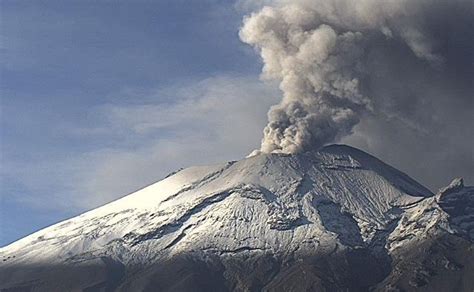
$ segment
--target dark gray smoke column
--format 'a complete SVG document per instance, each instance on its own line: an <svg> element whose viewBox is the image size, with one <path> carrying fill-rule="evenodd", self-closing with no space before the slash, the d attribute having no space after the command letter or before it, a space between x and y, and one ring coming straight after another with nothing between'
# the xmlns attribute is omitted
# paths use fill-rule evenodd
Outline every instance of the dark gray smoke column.
<svg viewBox="0 0 474 292"><path fill-rule="evenodd" d="M446 43L457 37L465 38L465 46L472 46L472 41L467 38L472 33L473 1L377 0L289 0L276 1L245 18L240 33L241 40L257 48L264 63L262 77L279 81L283 96L282 101L268 112L269 122L265 129L260 151L292 153L318 148L326 144L336 142L354 131L354 127L362 121L399 119L403 125L426 133L430 131L431 122L426 112L417 117L423 105L429 111L437 103L429 101L443 98L464 100L470 98L463 89L458 90L461 96L454 97L445 92L457 87L458 79L443 87L444 93L424 89L442 84L449 83L453 76L448 76L457 58L467 58L459 73L462 80L472 73L472 54L461 48L458 56L452 56L454 48L450 52L446 52ZM416 71L418 80L407 80L406 88L418 86L420 90L402 92L399 80L405 80L403 70L394 69L394 65L401 62L407 65L404 69L407 75L413 75ZM454 35L451 30L461 30L465 23L468 35ZM451 18L456 18L457 27L452 27ZM385 139L380 133L375 138ZM366 127L365 135L372 131ZM425 77L437 75L436 79Z"/></svg>

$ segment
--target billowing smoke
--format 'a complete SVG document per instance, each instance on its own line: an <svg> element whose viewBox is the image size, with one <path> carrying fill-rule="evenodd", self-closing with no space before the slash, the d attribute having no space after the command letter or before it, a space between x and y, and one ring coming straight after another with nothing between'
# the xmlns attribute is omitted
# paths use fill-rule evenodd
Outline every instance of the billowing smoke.
<svg viewBox="0 0 474 292"><path fill-rule="evenodd" d="M381 73L372 69L383 67L383 58L376 57L385 52L401 52L434 74L442 71L445 61L439 50L449 33L438 28L433 29L433 23L443 23L432 19L445 9L457 10L472 7L472 1L402 0L284 0L266 2L270 4L245 17L240 33L241 40L257 49L264 63L262 74L263 79L277 80L283 93L282 101L271 108L268 114L269 121L265 129L260 151L291 153L316 149L326 144L336 142L353 131L364 115L392 115L380 101L391 104L384 92L372 83ZM399 78L394 72L393 80Z"/></svg>

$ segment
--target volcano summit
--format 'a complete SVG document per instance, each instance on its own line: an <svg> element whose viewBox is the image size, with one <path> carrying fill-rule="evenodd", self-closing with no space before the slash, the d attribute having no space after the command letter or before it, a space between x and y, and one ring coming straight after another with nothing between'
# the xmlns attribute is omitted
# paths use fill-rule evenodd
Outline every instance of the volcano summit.
<svg viewBox="0 0 474 292"><path fill-rule="evenodd" d="M352 291L455 291L472 291L474 267L474 187L464 187L462 179L457 179L435 195L411 178L368 154L349 146L331 145L318 151L295 154L260 154L241 160L217 165L193 167L181 170L150 186L96 209L44 229L0 249L0 288L4 291Z"/></svg>

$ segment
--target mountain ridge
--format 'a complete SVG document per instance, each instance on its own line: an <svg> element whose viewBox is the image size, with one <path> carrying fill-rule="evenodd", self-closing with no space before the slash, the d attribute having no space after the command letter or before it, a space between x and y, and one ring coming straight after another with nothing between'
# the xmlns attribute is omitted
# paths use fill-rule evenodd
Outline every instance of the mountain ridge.
<svg viewBox="0 0 474 292"><path fill-rule="evenodd" d="M274 281L285 275L285 261L290 269L302 259L317 259L342 271L328 275L319 271L313 280L321 287L354 287L353 291L365 291L393 274L391 264L406 246L417 245L417 241L434 228L436 238L440 232L449 237L458 235L471 242L470 220L472 211L470 207L472 189L458 182L446 190L436 195L406 175L363 151L344 145L331 145L319 150L294 155L280 154L261 154L238 161L208 166L192 167L181 170L152 185L108 204L47 228L0 249L0 256L3 260L0 270L9 275L16 275L6 287L18 287L24 278L49 278L30 266L67 266L77 268L90 264L106 274L99 280L81 279L80 288L94 287L91 282L106 286L111 283L122 290L146 290L152 282L151 291L161 284L152 279L157 273L170 274L159 267L166 266L180 270L189 265L191 278L201 270L210 272L200 276L208 286L219 290L278 289ZM364 283L349 270L358 265L366 266L373 270L374 277ZM257 280L241 269L249 265L261 274ZM43 281L50 291L56 286L49 281ZM458 206L459 201L470 203L463 209ZM19 270L34 270L21 277ZM328 279L342 275L344 280L337 281ZM452 215L442 208L457 210ZM208 274L215 274L217 278L211 281ZM291 281L300 290L307 289ZM306 268L315 270L313 263ZM327 262L333 256L336 260Z"/></svg>

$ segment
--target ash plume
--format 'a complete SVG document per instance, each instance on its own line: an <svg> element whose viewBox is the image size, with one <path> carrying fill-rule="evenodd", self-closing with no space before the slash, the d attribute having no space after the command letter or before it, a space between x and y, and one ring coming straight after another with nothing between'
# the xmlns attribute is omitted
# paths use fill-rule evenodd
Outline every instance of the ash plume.
<svg viewBox="0 0 474 292"><path fill-rule="evenodd" d="M371 83L379 72L373 71L374 58L380 63L386 62L373 56L378 52L404 52L429 74L442 72L446 61L441 53L443 43L449 36L449 31L437 28L438 20L433 20L433 15L440 15L439 11L448 11L441 15L449 15L449 11L467 9L472 11L472 2L467 1L379 0L286 0L269 2L258 11L245 17L240 32L241 40L257 49L263 61L262 79L277 80L283 95L281 102L270 109L260 151L267 153L271 152L294 153L322 147L326 144L335 142L350 134L365 115L381 115L390 117L395 114L380 102L387 102L388 94L375 89ZM407 121L407 125L416 126L413 122ZM392 80L400 77L393 73ZM390 56L386 55L387 62L391 62Z"/></svg>

